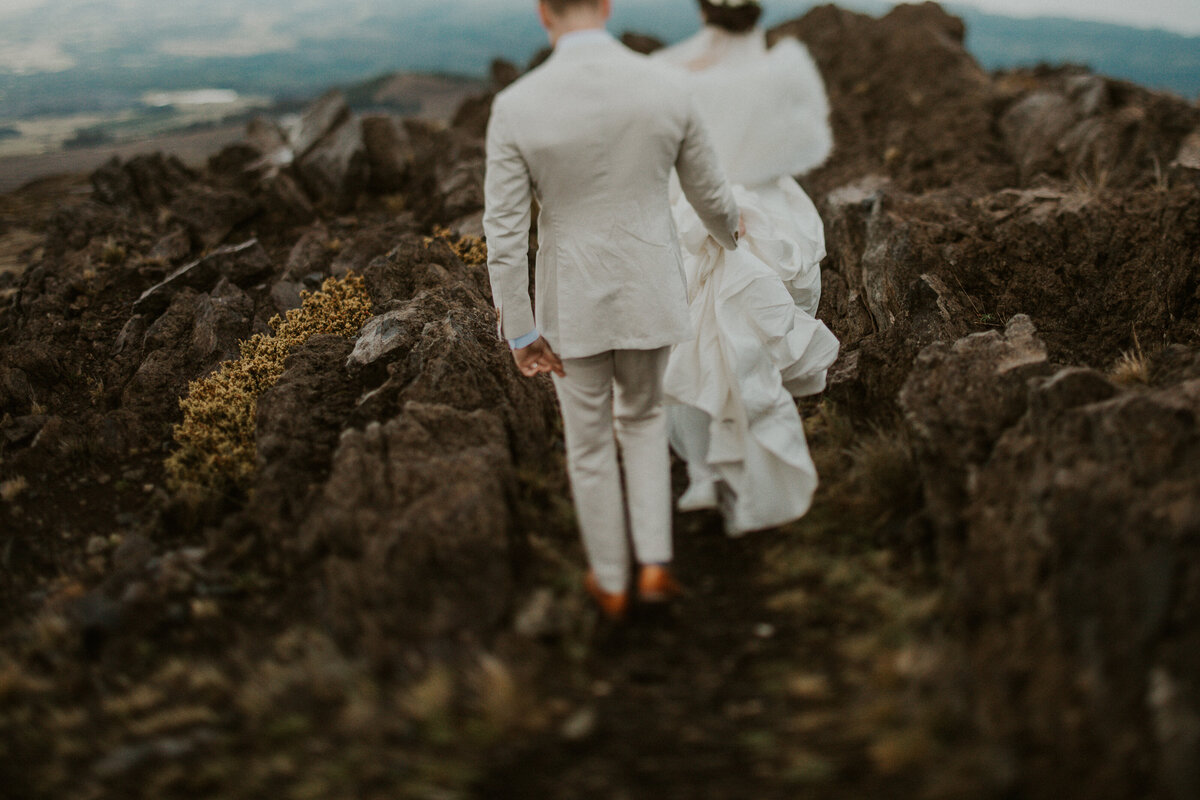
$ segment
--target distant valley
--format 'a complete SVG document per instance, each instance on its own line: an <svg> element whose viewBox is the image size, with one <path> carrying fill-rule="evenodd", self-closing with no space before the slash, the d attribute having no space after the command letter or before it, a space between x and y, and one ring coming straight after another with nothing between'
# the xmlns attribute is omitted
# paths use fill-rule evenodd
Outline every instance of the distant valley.
<svg viewBox="0 0 1200 800"><path fill-rule="evenodd" d="M113 111L35 117L14 122L10 128L0 126L0 193L12 190L33 179L49 175L89 172L114 155L126 159L138 153L164 149L192 165L202 165L209 154L241 138L247 120L260 114L283 118L295 113L308 101L303 98L244 97L231 92L196 96L194 91L142 98L135 107ZM479 78L398 72L341 87L351 105L358 111L378 111L448 122L464 99L485 89L485 82Z"/></svg>
<svg viewBox="0 0 1200 800"><path fill-rule="evenodd" d="M36 114L14 119L0 127L0 157L78 150L136 141L171 133L198 132L245 122L257 114L280 116L295 112L327 86L320 84L291 96L243 95L232 89L193 89L147 92L108 107L65 113ZM376 110L403 115L418 115L437 120L448 120L465 97L482 89L484 82L478 77L397 72L377 76L362 82L341 86L357 110Z"/></svg>

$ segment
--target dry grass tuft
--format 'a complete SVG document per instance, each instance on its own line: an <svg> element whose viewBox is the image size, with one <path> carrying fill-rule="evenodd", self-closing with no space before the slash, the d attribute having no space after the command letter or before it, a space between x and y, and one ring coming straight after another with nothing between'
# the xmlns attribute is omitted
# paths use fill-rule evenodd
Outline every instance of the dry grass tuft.
<svg viewBox="0 0 1200 800"><path fill-rule="evenodd" d="M877 516L883 518L912 513L920 508L922 487L911 442L902 429L891 430L877 428L846 450L850 460L849 476L862 503L872 508Z"/></svg>
<svg viewBox="0 0 1200 800"><path fill-rule="evenodd" d="M1127 386L1135 384L1149 384L1149 367L1148 360L1141 353L1133 351L1125 351L1118 360L1110 372L1110 376L1115 383Z"/></svg>
<svg viewBox="0 0 1200 800"><path fill-rule="evenodd" d="M501 660L489 654L483 654L477 668L471 677L471 683L482 719L497 733L514 728L523 716L523 709L526 704L517 681L509 667Z"/></svg>
<svg viewBox="0 0 1200 800"><path fill-rule="evenodd" d="M456 693L456 685L454 676L445 666L435 665L423 678L401 692L398 698L398 705L404 713L421 722L427 722L448 716L451 712Z"/></svg>
<svg viewBox="0 0 1200 800"><path fill-rule="evenodd" d="M109 237L105 243L101 255L101 261L105 264L111 266L116 266L124 263L127 257L127 251L125 247L117 242L113 237Z"/></svg>
<svg viewBox="0 0 1200 800"><path fill-rule="evenodd" d="M1148 384L1150 380L1150 364L1141 347L1135 330L1133 337L1134 341L1134 348L1123 352L1110 371L1109 376L1118 385L1129 386L1136 384Z"/></svg>
<svg viewBox="0 0 1200 800"><path fill-rule="evenodd" d="M17 477L0 483L0 499L7 503L13 503L29 486L27 479L22 475Z"/></svg>
<svg viewBox="0 0 1200 800"><path fill-rule="evenodd" d="M1100 157L1095 157L1091 169L1081 168L1072 175L1071 180L1073 190L1087 200L1095 200L1107 192L1110 187L1112 176L1112 169L1101 161Z"/></svg>
<svg viewBox="0 0 1200 800"><path fill-rule="evenodd" d="M876 769L884 775L891 775L927 764L935 758L937 754L935 745L927 731L920 727L914 727L882 735L870 746L869 752Z"/></svg>
<svg viewBox="0 0 1200 800"><path fill-rule="evenodd" d="M105 387L102 377L88 376L86 382L88 389L88 394L90 401L93 406L97 406L101 404L104 398L105 392Z"/></svg>
<svg viewBox="0 0 1200 800"><path fill-rule="evenodd" d="M170 489L198 501L213 496L241 497L251 486L255 462L255 419L257 398L279 380L287 354L316 334L355 335L370 316L371 305L362 277L348 273L344 278L328 278L317 292L301 291L302 305L270 320L271 335L258 334L240 343L241 357L223 364L217 372L190 384L188 394L180 400L184 420L173 429L178 448L165 462Z"/></svg>
<svg viewBox="0 0 1200 800"><path fill-rule="evenodd" d="M407 210L408 204L407 197L402 193L397 193L383 196L383 203L388 212L398 217Z"/></svg>
<svg viewBox="0 0 1200 800"><path fill-rule="evenodd" d="M842 410L835 402L826 398L809 411L804 413L804 428L809 441L812 456L823 481L827 476L835 474L840 476L846 469L847 451L857 441L859 434L855 427L853 418Z"/></svg>

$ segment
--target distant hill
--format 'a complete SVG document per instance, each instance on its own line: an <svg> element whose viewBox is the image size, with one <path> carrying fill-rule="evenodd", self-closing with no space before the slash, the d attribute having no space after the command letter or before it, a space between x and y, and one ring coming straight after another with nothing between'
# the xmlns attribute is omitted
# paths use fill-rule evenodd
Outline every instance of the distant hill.
<svg viewBox="0 0 1200 800"><path fill-rule="evenodd" d="M1099 73L1128 80L1150 88L1171 91L1191 100L1200 97L1200 37L1187 37L1160 30L1151 30L1061 18L1018 19L986 14L970 8L950 5L948 9L962 18L967 25L967 48L988 70L1045 63L1055 64L1068 63L1084 65Z"/></svg>
<svg viewBox="0 0 1200 800"><path fill-rule="evenodd" d="M384 74L344 88L347 101L353 108L361 111L379 109L402 114L419 114L428 118L449 120L467 96L484 91L489 84L475 77L406 72L394 72Z"/></svg>

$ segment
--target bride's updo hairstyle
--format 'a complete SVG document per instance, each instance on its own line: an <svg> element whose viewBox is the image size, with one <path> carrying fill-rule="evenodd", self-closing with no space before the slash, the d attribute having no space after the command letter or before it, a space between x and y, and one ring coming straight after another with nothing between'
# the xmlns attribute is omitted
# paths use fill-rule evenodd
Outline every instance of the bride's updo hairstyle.
<svg viewBox="0 0 1200 800"><path fill-rule="evenodd" d="M699 0L702 14L706 24L712 25L733 33L743 33L751 30L758 21L762 13L762 7L758 0Z"/></svg>

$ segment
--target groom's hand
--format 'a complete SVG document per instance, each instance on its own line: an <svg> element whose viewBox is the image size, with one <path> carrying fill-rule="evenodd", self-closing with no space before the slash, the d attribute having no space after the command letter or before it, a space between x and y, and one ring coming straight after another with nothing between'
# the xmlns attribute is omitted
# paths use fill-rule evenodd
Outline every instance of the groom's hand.
<svg viewBox="0 0 1200 800"><path fill-rule="evenodd" d="M561 361L543 337L539 337L536 341L524 348L517 349L512 351L514 360L521 373L527 377L532 377L542 373L553 372L561 377L566 375Z"/></svg>

